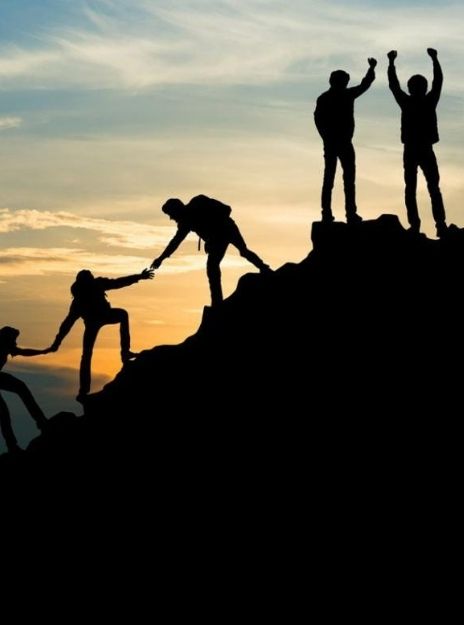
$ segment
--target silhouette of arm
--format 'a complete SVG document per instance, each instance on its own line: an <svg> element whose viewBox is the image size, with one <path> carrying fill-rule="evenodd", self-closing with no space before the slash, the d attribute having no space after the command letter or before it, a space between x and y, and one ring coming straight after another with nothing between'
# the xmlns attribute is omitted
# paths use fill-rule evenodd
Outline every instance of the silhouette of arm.
<svg viewBox="0 0 464 625"><path fill-rule="evenodd" d="M59 330L52 345L50 346L49 351L56 351L65 337L70 331L72 327L77 320L80 316L77 310L77 307L73 301L67 316L63 321L60 326Z"/></svg>
<svg viewBox="0 0 464 625"><path fill-rule="evenodd" d="M389 87L393 94L397 103L401 106L405 99L409 96L401 89L399 81L397 76L395 64L395 60L397 56L397 51L390 51L387 55L389 59L388 74Z"/></svg>
<svg viewBox="0 0 464 625"><path fill-rule="evenodd" d="M49 352L49 348L45 349L22 348L17 346L11 350L11 355L14 356L18 355L23 356L32 356L41 355L45 354Z"/></svg>
<svg viewBox="0 0 464 625"><path fill-rule="evenodd" d="M103 291L117 289L126 287L136 283L141 280L153 278L153 270L145 269L140 273L113 279L107 278L98 278L96 279Z"/></svg>
<svg viewBox="0 0 464 625"><path fill-rule="evenodd" d="M163 253L157 258L152 262L151 267L157 269L165 259L171 256L176 250L191 230L187 227L180 226L174 236L168 244Z"/></svg>
<svg viewBox="0 0 464 625"><path fill-rule="evenodd" d="M441 93L443 82L443 75L441 67L437 57L437 51L432 48L428 48L427 51L432 60L433 66L433 78L431 90L429 95L434 99L436 103L438 103Z"/></svg>
<svg viewBox="0 0 464 625"><path fill-rule="evenodd" d="M377 63L376 59L370 58L368 60L369 64L369 68L365 75L360 84L356 86L348 89L355 99L367 91L375 79L375 73L374 69Z"/></svg>

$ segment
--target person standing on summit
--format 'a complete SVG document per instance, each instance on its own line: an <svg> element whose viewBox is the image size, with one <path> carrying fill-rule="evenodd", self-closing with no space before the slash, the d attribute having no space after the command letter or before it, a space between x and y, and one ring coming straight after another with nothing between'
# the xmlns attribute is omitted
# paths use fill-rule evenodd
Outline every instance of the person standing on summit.
<svg viewBox="0 0 464 625"><path fill-rule="evenodd" d="M401 109L401 140L404 145L403 157L405 188L405 200L408 221L412 232L419 233L421 224L418 212L416 193L417 189L417 176L418 166L422 169L431 199L432 211L436 226L436 233L439 238L445 235L447 231L445 211L439 183L440 178L436 157L432 146L439 141L436 107L440 98L443 81L443 74L437 56L437 50L428 47L427 52L431 58L433 65L433 80L431 89L427 94L428 84L427 79L421 75L413 75L407 83L409 94L402 90L396 72L395 61L398 52L394 49L387 54L389 60L388 73L389 86L397 103Z"/></svg>
<svg viewBox="0 0 464 625"><path fill-rule="evenodd" d="M330 89L319 96L314 113L315 124L323 141L325 163L321 202L322 206L322 222L331 223L334 219L331 205L332 193L338 158L343 169L343 175L345 198L345 209L348 224L353 224L362 221L362 217L357 214L357 210L355 194L355 153L352 141L355 126L354 117L354 100L368 90L375 78L374 69L377 63L376 59L368 58L369 69L359 85L348 88L350 77L348 73L342 70L336 70L331 73L329 81Z"/></svg>

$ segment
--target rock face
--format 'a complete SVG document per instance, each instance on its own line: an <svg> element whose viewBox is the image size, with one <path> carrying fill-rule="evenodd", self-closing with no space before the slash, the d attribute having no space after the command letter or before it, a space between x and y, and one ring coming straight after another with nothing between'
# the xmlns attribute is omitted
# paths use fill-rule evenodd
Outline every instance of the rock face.
<svg viewBox="0 0 464 625"><path fill-rule="evenodd" d="M156 347L143 353L99 393L89 397L83 418L61 415L47 435L37 438L19 459L1 457L0 469L5 476L32 475L51 480L58 473L82 482L146 481L209 486L209 492L246 484L247 494L273 488L295 493L306 487L308 478L337 476L342 480L363 480L401 470L410 463L453 471L455 436L460 415L462 334L461 288L464 265L464 233L453 227L446 239L438 241L407 233L393 215L355 225L313 223L313 251L300 264L287 264L270 275L247 274L240 280L237 290L216 310L206 308L198 331L180 345Z"/></svg>

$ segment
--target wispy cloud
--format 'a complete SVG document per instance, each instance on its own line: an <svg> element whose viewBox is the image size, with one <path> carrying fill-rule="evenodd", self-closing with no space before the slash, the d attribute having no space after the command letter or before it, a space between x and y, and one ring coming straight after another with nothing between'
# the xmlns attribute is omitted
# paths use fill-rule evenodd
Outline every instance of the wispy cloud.
<svg viewBox="0 0 464 625"><path fill-rule="evenodd" d="M340 58L358 64L369 54L383 52L400 44L403 52L416 54L428 45L434 45L443 51L464 52L464 43L461 35L464 7L450 2L432 6L399 6L395 4L373 8L371 2L348 3L341 1L323 4L306 0L266 2L262 0L199 0L192 2L132 0L114 0L110 2L83 4L82 15L87 18L87 27L57 26L42 38L42 47L34 51L17 48L1 49L0 76L5 80L27 79L33 85L76 84L91 87L135 88L174 84L265 84L316 73L328 63Z"/></svg>
<svg viewBox="0 0 464 625"><path fill-rule="evenodd" d="M19 127L22 123L22 119L21 117L13 116L8 116L6 117L0 117L0 131L2 130Z"/></svg>
<svg viewBox="0 0 464 625"><path fill-rule="evenodd" d="M21 230L45 230L50 228L63 227L75 229L83 229L100 233L99 241L110 246L145 250L152 249L166 244L173 232L173 228L166 226L153 226L130 221L114 221L105 219L93 218L67 212L56 212L32 210L26 209L14 211L7 209L0 209L0 233L9 233Z"/></svg>
<svg viewBox="0 0 464 625"><path fill-rule="evenodd" d="M17 276L40 276L65 274L74 276L81 268L89 268L98 275L128 275L139 272L150 263L152 256L145 258L138 256L100 254L77 248L54 248L12 247L0 251L0 278L9 278ZM180 255L165 262L160 270L164 274L176 274L204 270L206 262L205 254L193 255ZM229 256L222 262L223 266L239 268L249 266L245 260L237 256Z"/></svg>

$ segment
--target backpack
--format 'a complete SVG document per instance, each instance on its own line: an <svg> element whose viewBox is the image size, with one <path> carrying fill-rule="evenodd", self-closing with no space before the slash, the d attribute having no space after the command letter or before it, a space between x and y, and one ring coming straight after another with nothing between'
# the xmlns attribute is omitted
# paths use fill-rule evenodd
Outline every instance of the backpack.
<svg viewBox="0 0 464 625"><path fill-rule="evenodd" d="M215 199L202 195L192 198L188 205L188 218L192 228L199 236L198 250L200 249L201 239L205 240L222 226L230 217L232 211L231 207Z"/></svg>

